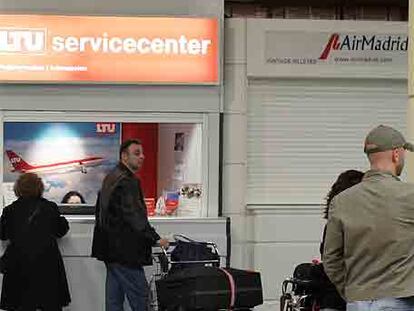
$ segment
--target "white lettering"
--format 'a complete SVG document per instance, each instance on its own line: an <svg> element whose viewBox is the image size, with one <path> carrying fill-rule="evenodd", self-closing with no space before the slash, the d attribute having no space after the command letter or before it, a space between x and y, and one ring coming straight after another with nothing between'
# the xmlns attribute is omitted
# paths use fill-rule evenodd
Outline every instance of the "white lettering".
<svg viewBox="0 0 414 311"><path fill-rule="evenodd" d="M116 131L116 125L113 123L97 123L96 126L96 132L99 133L115 133Z"/></svg>
<svg viewBox="0 0 414 311"><path fill-rule="evenodd" d="M135 53L137 48L137 43L134 39L130 38L128 38L124 40L123 45L123 49L126 53L130 54L131 53Z"/></svg>
<svg viewBox="0 0 414 311"><path fill-rule="evenodd" d="M42 30L16 30L0 30L0 52L7 52L30 53L39 53L44 52L45 48L45 32Z"/></svg>
<svg viewBox="0 0 414 311"><path fill-rule="evenodd" d="M65 47L66 51L71 52L77 52L79 48L79 43L77 38L75 37L67 37L65 41Z"/></svg>
<svg viewBox="0 0 414 311"><path fill-rule="evenodd" d="M30 71L39 72L45 71L47 70L46 66L42 65L26 65L22 64L14 65L4 64L0 64L0 71L15 72L17 71L22 72Z"/></svg>
<svg viewBox="0 0 414 311"><path fill-rule="evenodd" d="M101 124L102 130L102 132L109 133L115 133L115 124Z"/></svg>
<svg viewBox="0 0 414 311"><path fill-rule="evenodd" d="M169 54L173 53L174 54L178 54L179 52L179 48L178 43L176 39L165 39L165 54Z"/></svg>
<svg viewBox="0 0 414 311"><path fill-rule="evenodd" d="M156 38L152 40L151 45L151 49L154 54L162 54L164 51L164 41L159 38Z"/></svg>
<svg viewBox="0 0 414 311"><path fill-rule="evenodd" d="M180 46L180 54L187 54L186 46L187 44L187 39L186 37L182 35L178 41Z"/></svg>
<svg viewBox="0 0 414 311"><path fill-rule="evenodd" d="M107 33L103 33L102 37L77 37L71 36L65 37L57 36L52 38L52 50L55 52L81 53L91 51L97 53L122 53L131 54L135 53L142 54L156 54L201 55L206 55L209 51L209 47L213 41L206 39L190 39L183 35L178 38L160 38L156 37L151 39L143 37L137 39L131 38L109 37ZM8 42L9 34L0 31L0 52L6 48L9 50L17 48L13 45L11 48Z"/></svg>
<svg viewBox="0 0 414 311"><path fill-rule="evenodd" d="M15 158L11 158L11 163L13 164L21 162L21 159L18 157L13 157Z"/></svg>
<svg viewBox="0 0 414 311"><path fill-rule="evenodd" d="M8 31L0 31L0 51L9 51L8 42Z"/></svg>
<svg viewBox="0 0 414 311"><path fill-rule="evenodd" d="M108 51L108 40L107 33L104 33L103 36L104 37L103 40L103 52L107 53Z"/></svg>
<svg viewBox="0 0 414 311"><path fill-rule="evenodd" d="M200 52L204 55L206 55L208 52L208 48L211 43L211 40L201 40L202 47L201 50L203 52Z"/></svg>
<svg viewBox="0 0 414 311"><path fill-rule="evenodd" d="M188 43L188 53L192 55L196 55L200 54L201 44L199 40L195 39L190 39Z"/></svg>
<svg viewBox="0 0 414 311"><path fill-rule="evenodd" d="M142 54L145 54L150 53L150 47L151 41L147 38L142 38L137 41L137 51Z"/></svg>
<svg viewBox="0 0 414 311"><path fill-rule="evenodd" d="M61 52L65 50L65 46L64 41L65 39L63 37L55 36L57 37L53 37L52 42L52 50L56 52Z"/></svg>
<svg viewBox="0 0 414 311"><path fill-rule="evenodd" d="M88 67L84 66L72 66L54 65L50 65L49 67L49 71L69 72L86 72L88 71Z"/></svg>
<svg viewBox="0 0 414 311"><path fill-rule="evenodd" d="M91 39L90 37L83 37L79 39L79 50L80 52L84 52L86 48L87 44Z"/></svg>
<svg viewBox="0 0 414 311"><path fill-rule="evenodd" d="M110 38L109 45L109 50L114 53L121 53L123 49L123 44L121 39L116 37L111 39Z"/></svg>
<svg viewBox="0 0 414 311"><path fill-rule="evenodd" d="M91 46L93 52L99 52L100 48L102 44L102 38L90 38L90 42Z"/></svg>

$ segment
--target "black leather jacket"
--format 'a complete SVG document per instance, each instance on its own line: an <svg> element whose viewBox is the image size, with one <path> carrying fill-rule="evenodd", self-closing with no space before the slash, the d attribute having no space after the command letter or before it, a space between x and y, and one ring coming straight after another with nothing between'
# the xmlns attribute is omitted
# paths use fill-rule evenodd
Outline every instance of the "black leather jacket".
<svg viewBox="0 0 414 311"><path fill-rule="evenodd" d="M96 218L92 249L92 256L107 263L119 263L131 267L138 267L152 264L151 248L160 238L154 229L148 222L146 207L139 179L124 165L120 162L117 167L105 177L98 198L96 206Z"/></svg>

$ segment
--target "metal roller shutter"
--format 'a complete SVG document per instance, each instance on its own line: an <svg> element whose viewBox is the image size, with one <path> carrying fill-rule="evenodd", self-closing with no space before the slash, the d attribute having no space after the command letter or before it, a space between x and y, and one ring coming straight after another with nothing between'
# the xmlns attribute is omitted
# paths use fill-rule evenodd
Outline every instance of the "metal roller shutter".
<svg viewBox="0 0 414 311"><path fill-rule="evenodd" d="M248 192L247 201L249 205L298 205L321 204L331 184L339 173L347 169L367 169L368 163L362 149L363 140L369 129L379 124L392 125L404 132L406 125L407 89L405 80L354 80L326 79L291 80L253 80L249 81L248 116Z"/></svg>

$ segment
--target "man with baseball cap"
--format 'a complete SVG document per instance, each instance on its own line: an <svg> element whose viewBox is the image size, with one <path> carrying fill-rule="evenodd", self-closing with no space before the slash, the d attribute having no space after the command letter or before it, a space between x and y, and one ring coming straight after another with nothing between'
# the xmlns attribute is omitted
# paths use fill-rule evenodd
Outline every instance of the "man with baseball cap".
<svg viewBox="0 0 414 311"><path fill-rule="evenodd" d="M414 310L414 185L403 182L398 178L403 169L406 151L414 151L414 146L406 141L403 135L392 127L380 125L369 132L365 140L364 151L367 155L371 168L365 174L362 182L346 190L335 197L331 203L323 259L323 265L328 276L348 303L347 310Z"/></svg>

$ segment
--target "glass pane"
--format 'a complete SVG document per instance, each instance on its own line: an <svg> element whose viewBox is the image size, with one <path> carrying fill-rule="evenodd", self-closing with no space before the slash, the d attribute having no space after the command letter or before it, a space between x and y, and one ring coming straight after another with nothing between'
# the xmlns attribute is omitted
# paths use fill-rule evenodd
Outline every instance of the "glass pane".
<svg viewBox="0 0 414 311"><path fill-rule="evenodd" d="M120 137L120 123L111 123L109 128L102 131L100 123L88 122L67 122L63 123L53 122L6 122L4 126L4 142L5 156L3 162L4 171L3 182L10 188L20 173L32 172L41 176L45 187L44 197L57 203L76 203L94 205L96 201L96 197L102 180L108 170L117 163Z"/></svg>
<svg viewBox="0 0 414 311"><path fill-rule="evenodd" d="M5 205L16 199L13 194L13 185L19 174L27 172L37 173L42 179L45 185L44 197L59 204L65 213L92 214L103 178L118 164L119 143L128 139L138 139L142 142L145 158L142 168L136 175L141 181L149 216L174 217L200 217L202 213L202 124L152 123L114 123L92 122L4 122L4 154L3 165L4 169L3 184Z"/></svg>

